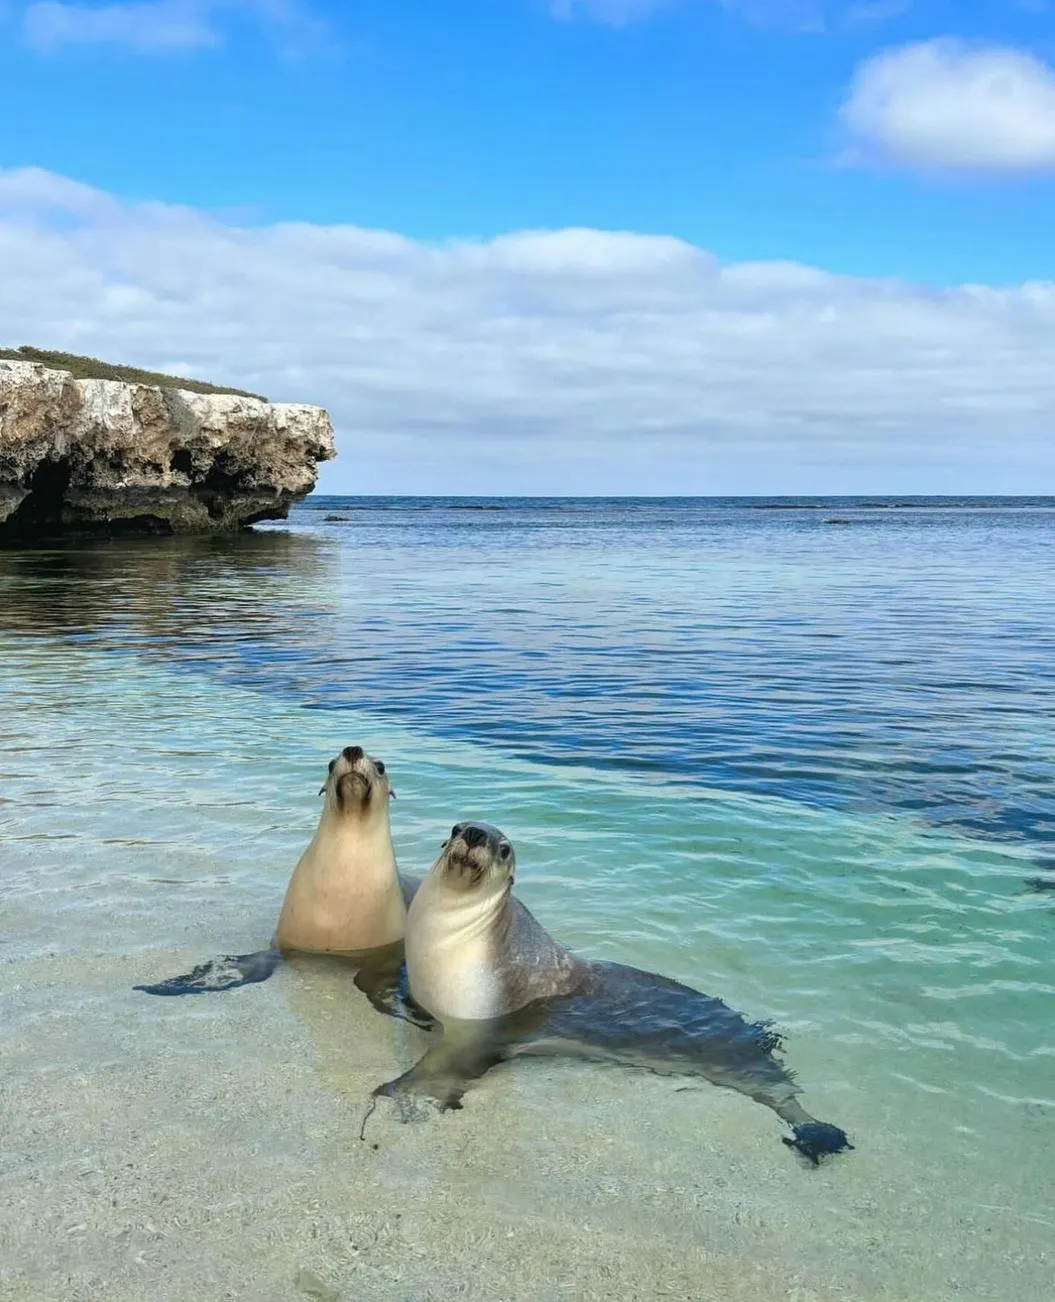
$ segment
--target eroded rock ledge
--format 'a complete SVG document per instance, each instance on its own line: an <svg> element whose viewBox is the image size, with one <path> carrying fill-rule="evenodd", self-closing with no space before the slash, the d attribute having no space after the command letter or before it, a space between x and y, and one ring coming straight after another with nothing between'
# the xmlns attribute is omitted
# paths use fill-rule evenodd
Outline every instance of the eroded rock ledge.
<svg viewBox="0 0 1055 1302"><path fill-rule="evenodd" d="M317 406L274 403L233 393L196 393L179 388L102 379L75 379L71 373L31 362L0 360L0 544L70 536L227 532L262 520L285 518L291 505L314 488L318 463L336 455L329 414Z"/></svg>

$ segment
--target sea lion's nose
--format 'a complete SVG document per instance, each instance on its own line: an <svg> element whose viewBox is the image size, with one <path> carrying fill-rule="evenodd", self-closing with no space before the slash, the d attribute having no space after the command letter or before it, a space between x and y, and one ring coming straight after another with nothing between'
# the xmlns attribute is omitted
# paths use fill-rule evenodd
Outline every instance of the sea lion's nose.
<svg viewBox="0 0 1055 1302"><path fill-rule="evenodd" d="M349 746L344 748L343 753L344 758L350 763L354 763L363 758L364 754L362 747L358 746Z"/></svg>
<svg viewBox="0 0 1055 1302"><path fill-rule="evenodd" d="M487 839L486 833L482 829L470 825L463 830L461 836L467 846L471 849L483 845Z"/></svg>

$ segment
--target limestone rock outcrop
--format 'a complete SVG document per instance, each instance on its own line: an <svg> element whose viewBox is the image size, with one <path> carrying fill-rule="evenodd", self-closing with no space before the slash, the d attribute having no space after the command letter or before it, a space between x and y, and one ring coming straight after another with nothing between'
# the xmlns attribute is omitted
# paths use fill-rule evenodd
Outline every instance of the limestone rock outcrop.
<svg viewBox="0 0 1055 1302"><path fill-rule="evenodd" d="M285 518L292 503L312 491L319 463L336 455L330 418L321 407L275 403L231 393L198 393L176 388L103 379L75 379L71 373L31 362L0 360L0 543L85 535L199 533L235 530L261 520Z"/></svg>

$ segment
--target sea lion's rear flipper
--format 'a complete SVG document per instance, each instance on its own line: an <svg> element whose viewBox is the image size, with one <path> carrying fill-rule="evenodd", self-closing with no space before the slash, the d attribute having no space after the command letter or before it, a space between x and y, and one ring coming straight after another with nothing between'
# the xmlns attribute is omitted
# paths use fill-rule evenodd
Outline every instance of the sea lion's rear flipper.
<svg viewBox="0 0 1055 1302"><path fill-rule="evenodd" d="M279 950L271 949L243 955L226 955L199 965L189 973L172 977L155 984L133 986L134 990L161 996L177 996L219 992L267 980L282 960Z"/></svg>
<svg viewBox="0 0 1055 1302"><path fill-rule="evenodd" d="M376 964L363 963L355 974L354 983L366 996L371 1004L379 1011L389 1016L406 1021L422 1029L429 1030L436 1028L437 1022L414 1001L410 993L405 963L400 956L399 961Z"/></svg>
<svg viewBox="0 0 1055 1302"><path fill-rule="evenodd" d="M794 1138L782 1137L782 1142L803 1154L813 1165L819 1165L821 1156L854 1149L843 1129L831 1124L817 1121L810 1121L793 1127Z"/></svg>
<svg viewBox="0 0 1055 1302"><path fill-rule="evenodd" d="M664 977L615 963L593 963L593 978L579 995L553 1001L541 1026L532 1035L543 1048L548 1040L570 1051L655 1071L700 1076L716 1085L742 1093L775 1112L794 1132L783 1141L816 1165L823 1155L842 1152L853 1147L840 1127L815 1120L799 1103L800 1089L792 1072L780 1061L781 1037L768 1022L751 1022L722 1001Z"/></svg>

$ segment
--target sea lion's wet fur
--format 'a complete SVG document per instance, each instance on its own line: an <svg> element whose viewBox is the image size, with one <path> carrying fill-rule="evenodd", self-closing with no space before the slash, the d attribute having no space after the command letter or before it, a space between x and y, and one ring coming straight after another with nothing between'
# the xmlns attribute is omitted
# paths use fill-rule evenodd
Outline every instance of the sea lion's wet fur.
<svg viewBox="0 0 1055 1302"><path fill-rule="evenodd" d="M421 880L398 873L388 823L388 800L392 793L384 764L351 745L331 760L320 794L326 798L316 831L291 875L271 946L265 950L210 960L181 975L134 989L159 996L194 995L224 991L267 980L287 955L299 953L328 954L360 970L355 982L380 1010L426 1026L432 1022L410 1002L402 960L402 937L406 910Z"/></svg>
<svg viewBox="0 0 1055 1302"><path fill-rule="evenodd" d="M411 996L443 1023L443 1036L408 1073L374 1091L400 1099L421 1094L436 1100L441 1109L458 1108L469 1084L500 1062L527 1054L570 1054L668 1073L695 1075L744 1094L774 1110L793 1129L794 1138L784 1140L816 1164L820 1156L852 1147L842 1129L813 1119L800 1104L794 1076L777 1058L782 1039L769 1022L751 1022L721 1001L664 976L617 963L584 961L560 946L511 892L516 862L504 834L486 824L458 824L408 911L406 944ZM494 922L488 928L496 1015L477 1019L437 1006L465 986L474 969L461 981L444 982L443 966L457 960L457 944L443 951L444 907L455 922L459 921L459 891L465 896L489 887L493 895L479 915Z"/></svg>
<svg viewBox="0 0 1055 1302"><path fill-rule="evenodd" d="M792 1074L773 1057L784 1048L782 1038L770 1022L751 1022L720 1000L660 975L613 962L591 962L583 986L572 996L550 1002L543 1025L533 1037L535 1052L543 1049L545 1038L572 1043L585 1055L616 1059L645 1067L694 1068L722 1084L726 1078L742 1092L764 1091L770 1099L795 1094Z"/></svg>
<svg viewBox="0 0 1055 1302"><path fill-rule="evenodd" d="M536 1002L581 989L588 967L550 936L512 891L516 860L510 843L499 830L483 823L456 824L436 864L423 880L407 914L406 953L410 988L416 1001L442 1022L492 1020Z"/></svg>

